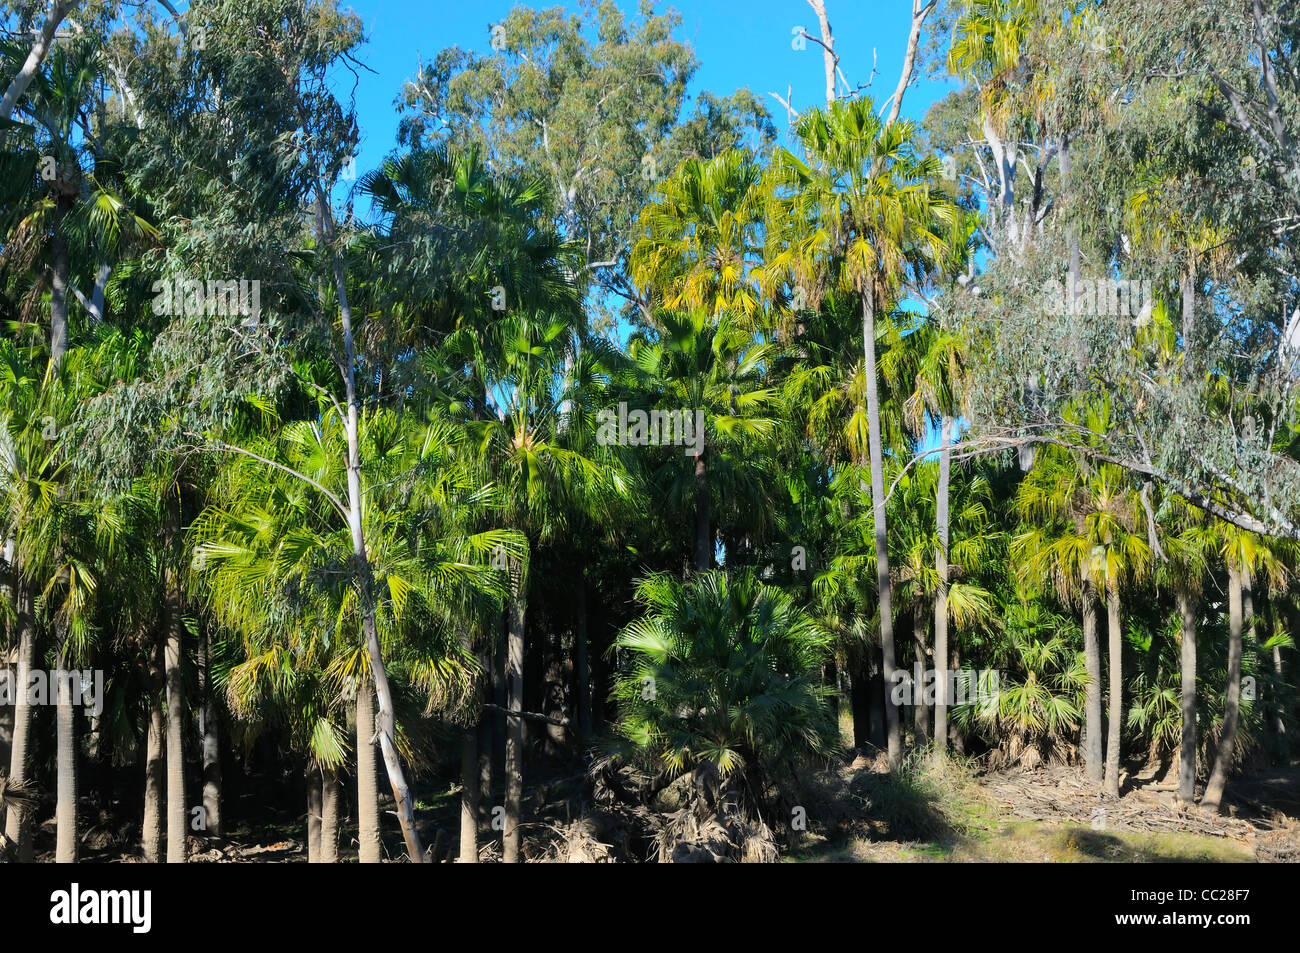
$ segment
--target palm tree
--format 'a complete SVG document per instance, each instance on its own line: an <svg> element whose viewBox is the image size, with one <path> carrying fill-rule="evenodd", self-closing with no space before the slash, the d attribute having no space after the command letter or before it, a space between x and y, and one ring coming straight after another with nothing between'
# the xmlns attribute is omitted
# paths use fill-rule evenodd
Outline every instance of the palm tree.
<svg viewBox="0 0 1300 953"><path fill-rule="evenodd" d="M870 99L836 102L826 109L803 113L793 129L806 157L802 160L783 148L776 152L777 197L768 223L778 250L769 257L769 283L778 275L816 302L830 286L858 297L861 305L867 429L866 457L870 467L876 546L876 569L885 678L891 680L895 666L894 624L891 600L876 348L876 314L898 302L905 278L917 275L945 254L945 234L956 218L955 208L931 190L939 165L932 159L919 159L913 151L914 127L906 121L881 122ZM896 706L886 703L889 758L893 770L902 764L901 734Z"/></svg>
<svg viewBox="0 0 1300 953"><path fill-rule="evenodd" d="M1179 773L1179 797L1185 804L1194 804L1197 773L1197 724L1196 701L1197 671L1197 621L1201 591L1209 568L1209 557L1214 545L1213 528L1207 524L1202 511L1194 508L1178 497L1171 497L1161 509L1167 514L1167 528L1162 541L1165 558L1158 566L1157 579L1170 585L1174 590L1179 620L1181 685L1180 689L1181 725Z"/></svg>
<svg viewBox="0 0 1300 953"><path fill-rule="evenodd" d="M523 659L529 588L528 566L533 547L561 532L586 496L598 495L619 479L616 469L572 444L574 367L581 361L573 326L560 316L515 310L503 315L482 337L466 328L449 336L443 350L445 363L462 368L468 393L482 396L493 413L466 423L492 477L503 493L505 524L529 544L516 552L498 554L509 569L510 593L506 611L506 650L507 722L504 861L519 862L520 810L522 799L523 712Z"/></svg>
<svg viewBox="0 0 1300 953"><path fill-rule="evenodd" d="M1028 525L1013 539L1011 553L1013 563L1019 566L1020 581L1053 590L1062 603L1081 607L1085 661L1087 676L1084 735L1086 773L1091 781L1102 782L1104 767L1102 732L1101 659L1097 627L1097 586L1101 573L1100 560L1087 524L1088 500L1079 490L1080 474L1071 458L1053 451L1039 455L1017 492L1016 505Z"/></svg>
<svg viewBox="0 0 1300 953"><path fill-rule="evenodd" d="M1220 811L1229 771L1234 760L1237 731L1240 718L1243 629L1254 626L1253 589L1256 575L1262 568L1277 578L1285 573L1265 541L1255 534L1227 524L1219 526L1220 538L1220 552L1228 571L1229 607L1229 636L1227 674L1223 719L1212 770L1201 800L1201 807L1214 812Z"/></svg>
<svg viewBox="0 0 1300 953"><path fill-rule="evenodd" d="M925 326L911 333L923 343L924 355L915 373L914 391L904 404L904 412L914 432L921 435L933 414L939 422L939 471L936 492L936 534L934 559L937 582L934 592L935 663L945 671L948 667L948 635L949 613L948 602L950 522L951 452L965 373L962 341L949 330ZM947 678L937 680L934 708L935 753L942 756L948 744L947 703Z"/></svg>
<svg viewBox="0 0 1300 953"><path fill-rule="evenodd" d="M636 372L633 393L657 407L689 413L703 423L703 433L692 433L693 445L684 452L674 447L653 479L666 487L669 504L683 510L693 500L695 571L704 572L714 565L716 517L724 500L738 506L743 501L760 513L770 494L771 463L761 452L777 432L777 389L769 383L768 369L777 352L774 346L760 342L728 311L713 319L700 310L686 313L657 312L657 334L637 333L629 340L627 355Z"/></svg>
<svg viewBox="0 0 1300 953"><path fill-rule="evenodd" d="M368 692L370 654L356 638L361 611L349 571L349 544L323 497L344 480L338 464L347 433L336 407L322 398L314 421L280 422L267 406L262 408L268 432L247 434L223 471L213 502L191 529L200 576L205 580L210 611L224 624L243 634L248 659L232 682L231 697L240 712L256 711L258 672L285 656L301 659L308 692L290 707L313 714L303 723L301 752L309 755L324 807L330 806L343 743L329 738L346 702L354 693L361 860L377 863L380 853L374 734L374 695ZM430 711L456 710L466 702L474 661L459 642L458 629L465 605L502 596L500 580L488 561L497 549L518 554L523 540L502 530L468 531L468 521L501 504L491 487L482 485L465 461L470 451L464 431L435 415L422 421L378 409L361 417L359 431L367 460L365 526L377 588L376 630L385 654L429 700ZM395 741L407 761L418 754L399 731ZM322 833L322 857L331 856L330 840ZM276 464L269 479L263 461Z"/></svg>
<svg viewBox="0 0 1300 953"><path fill-rule="evenodd" d="M656 187L640 216L641 235L632 247L630 265L635 282L650 293L652 306L679 312L701 311L715 322L725 313L745 326L753 327L761 308L758 284L761 280L760 231L762 211L761 169L748 152L732 149L707 160L688 159Z"/></svg>
<svg viewBox="0 0 1300 953"><path fill-rule="evenodd" d="M835 735L827 703L832 690L821 684L820 669L830 650L831 637L782 590L764 585L749 571L728 574L715 570L693 576L684 584L668 575L649 576L637 585L637 598L647 612L620 633L614 647L627 653L628 663L619 673L614 692L621 711L615 731L623 743L622 753L669 780L690 772L695 796L714 812L730 793L760 813L765 809L762 791L784 771L792 771L797 757L830 753Z"/></svg>

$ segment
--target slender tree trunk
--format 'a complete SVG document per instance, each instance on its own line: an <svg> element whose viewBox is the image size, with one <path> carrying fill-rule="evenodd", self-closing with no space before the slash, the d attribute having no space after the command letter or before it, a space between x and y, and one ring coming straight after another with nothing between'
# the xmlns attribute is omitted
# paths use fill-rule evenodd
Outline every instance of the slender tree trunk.
<svg viewBox="0 0 1300 953"><path fill-rule="evenodd" d="M864 659L854 667L850 676L850 702L853 727L854 747L863 751L872 742L871 723L871 687L870 664Z"/></svg>
<svg viewBox="0 0 1300 953"><path fill-rule="evenodd" d="M1221 809L1227 777L1233 758L1236 731L1238 726L1240 706L1243 622L1243 606L1248 579L1239 568L1229 562L1229 647L1227 681L1223 722L1212 771L1201 802L1201 807L1217 812Z"/></svg>
<svg viewBox="0 0 1300 953"><path fill-rule="evenodd" d="M497 643L494 661L493 675L494 679L493 692L494 702L499 710L495 712L492 722L493 741L492 756L492 771L496 778L496 784L500 785L498 792L504 794L506 754L506 740L508 719L506 713L509 709L508 686L508 657L509 641L508 634L507 609L503 610L501 620L501 635Z"/></svg>
<svg viewBox="0 0 1300 953"><path fill-rule="evenodd" d="M57 788L56 819L57 824L56 863L77 863L79 842L77 819L77 743L74 690L74 674L59 670L56 675L57 688L56 722ZM66 659L65 648L60 651L60 659Z"/></svg>
<svg viewBox="0 0 1300 953"><path fill-rule="evenodd" d="M1278 737L1279 747L1283 757L1287 757L1288 751L1284 701L1282 697L1276 697L1275 702L1275 731ZM1280 646L1275 644L1272 649L1272 658L1274 671L1276 678L1276 684L1280 686L1284 684L1284 670Z"/></svg>
<svg viewBox="0 0 1300 953"><path fill-rule="evenodd" d="M695 523L695 555L696 571L701 572L709 571L713 564L714 548L711 521L711 508L705 454L703 450L695 459L696 502Z"/></svg>
<svg viewBox="0 0 1300 953"><path fill-rule="evenodd" d="M345 390L347 451L347 516L353 548L353 560L359 588L363 634L378 708L376 720L381 751L392 790L409 859L415 864L426 860L415 823L413 798L401 764L396 745L395 714L377 629L373 578L362 521L362 499L358 401L356 390L356 359L351 310L342 261L337 253L332 253L330 261L339 308L344 357L342 378ZM315 184L316 200L316 232L322 248L331 245L335 236L335 223L324 186L318 180Z"/></svg>
<svg viewBox="0 0 1300 953"><path fill-rule="evenodd" d="M484 822L490 821L490 811L494 795L493 789L496 713L489 711L481 711L477 729L477 740L479 771L479 821ZM498 654L490 641L481 648L480 658L487 674L481 690L486 700L490 700L500 708L504 708L503 699L497 697L496 687L501 681L501 667L496 664Z"/></svg>
<svg viewBox="0 0 1300 953"><path fill-rule="evenodd" d="M898 707L892 700L895 666L895 645L887 538L885 494L875 342L875 310L872 292L869 287L862 295L864 363L869 431L869 458L877 568L878 601L880 614L882 657L882 675L886 689L884 702L886 715L888 758L891 771L897 771L901 765L902 753L901 730Z"/></svg>
<svg viewBox="0 0 1300 953"><path fill-rule="evenodd" d="M506 682L508 693L508 705L505 776L506 790L503 841L503 863L517 863L520 859L520 830L523 782L522 776L523 740L523 668L527 590L526 567L519 566L514 584L515 589L508 608L508 644Z"/></svg>
<svg viewBox="0 0 1300 953"><path fill-rule="evenodd" d="M930 708L925 699L925 680L926 670L930 667L927 660L926 631L930 607L919 596L913 604L913 634L915 654L919 668L920 678L913 688L914 739L916 746L920 747L929 742L929 724Z"/></svg>
<svg viewBox="0 0 1300 953"><path fill-rule="evenodd" d="M480 769L477 746L477 731L473 727L462 730L462 788L460 826L459 863L478 863L477 829L480 794L479 789Z"/></svg>
<svg viewBox="0 0 1300 953"><path fill-rule="evenodd" d="M184 729L185 723L183 675L181 665L183 646L183 612L179 572L175 556L181 528L179 488L175 488L169 494L164 530L167 564L164 570L164 622L165 626L164 667L166 689L167 781L166 815L167 819L167 863L185 863L188 820L185 785Z"/></svg>
<svg viewBox="0 0 1300 953"><path fill-rule="evenodd" d="M322 817L322 778L320 766L308 762L305 772L307 803L307 841L308 863L321 863Z"/></svg>
<svg viewBox="0 0 1300 953"><path fill-rule="evenodd" d="M591 677L589 659L586 578L585 564L579 574L576 588L575 663L577 687L577 716L579 742L584 745L591 739L593 728Z"/></svg>
<svg viewBox="0 0 1300 953"><path fill-rule="evenodd" d="M956 723L950 721L949 741L955 753L959 756L965 757L964 735ZM951 645L952 667L955 676L961 673L963 663L960 642L954 638Z"/></svg>
<svg viewBox="0 0 1300 953"><path fill-rule="evenodd" d="M28 692L29 682L36 658L36 633L33 597L16 564L14 568L15 627L17 635L17 649L13 738L8 769L8 779L19 784L28 782L29 752L34 712ZM29 863L33 858L32 825L31 812L13 805L5 814L5 837L14 846L18 860Z"/></svg>
<svg viewBox="0 0 1300 953"><path fill-rule="evenodd" d="M202 803L206 835L212 837L221 837L221 791L222 787L219 732L216 703L211 674L211 632L209 626L203 625L198 645L202 703L200 711L200 729L202 752Z"/></svg>
<svg viewBox="0 0 1300 953"><path fill-rule="evenodd" d="M934 601L934 623L935 633L934 656L936 672L934 719L934 738L936 755L945 755L948 741L947 695L949 646L947 598L949 574L948 560L949 542L949 500L951 465L951 452L950 447L953 425L953 419L945 414L942 419L938 485L936 501L936 525L938 544L936 548L935 563L938 584Z"/></svg>
<svg viewBox="0 0 1300 953"><path fill-rule="evenodd" d="M161 863L164 858L163 850L164 834L163 803L166 766L165 761L165 721L162 702L163 692L161 673L157 661L158 652L156 647L151 662L148 695L149 714L145 758L145 789L142 846L144 858L147 863Z"/></svg>
<svg viewBox="0 0 1300 953"><path fill-rule="evenodd" d="M322 767L321 795L320 863L336 865L339 861L339 833L341 792L337 773L334 768Z"/></svg>
<svg viewBox="0 0 1300 953"><path fill-rule="evenodd" d="M377 767L374 744L375 728L375 707L373 690L369 681L361 677L357 688L356 697L357 710L356 715L357 737L356 745L357 775L359 859L361 863L380 863L382 858L381 851L377 777L376 773Z"/></svg>
<svg viewBox="0 0 1300 953"><path fill-rule="evenodd" d="M1186 590L1179 590L1177 598L1181 622L1181 700L1182 720L1179 777L1179 798L1188 805L1194 803L1195 793L1197 750L1196 676L1197 654L1196 601L1192 593Z"/></svg>
<svg viewBox="0 0 1300 953"><path fill-rule="evenodd" d="M7 773L12 751L14 724L14 709L11 703L0 704L0 764ZM0 678L16 679L15 671L7 666L0 666ZM4 830L4 819L5 809L4 804L0 802L0 831ZM17 685L15 680L10 684Z"/></svg>
<svg viewBox="0 0 1300 953"><path fill-rule="evenodd" d="M60 192L56 202L53 235L51 242L51 345L50 362L53 367L58 367L68 347L69 335L68 294L69 256L66 237L62 229L62 223L71 207L71 197L66 197Z"/></svg>
<svg viewBox="0 0 1300 953"><path fill-rule="evenodd" d="M76 4L67 0L52 0L48 6L46 19L43 26L17 75L12 80L0 102L0 119L11 120L14 109L39 69L51 46L59 25Z"/></svg>
<svg viewBox="0 0 1300 953"><path fill-rule="evenodd" d="M1085 759L1087 776L1090 781L1099 782L1103 780L1103 740L1102 717L1101 657L1098 635L1096 593L1090 567L1085 566L1083 584L1083 631L1087 677L1085 704Z"/></svg>
<svg viewBox="0 0 1300 953"><path fill-rule="evenodd" d="M1107 585L1107 592L1109 690L1108 695L1108 733L1105 776L1105 790L1116 798L1119 794L1119 775L1121 755L1123 716L1122 647L1123 640L1121 606L1117 585Z"/></svg>
<svg viewBox="0 0 1300 953"><path fill-rule="evenodd" d="M566 685L570 680L570 674L566 669L562 640L559 633L552 631L543 641L544 648L541 673L542 701L541 711L555 722L563 722L566 718ZM545 747L548 754L557 756L563 749L567 734L566 728L560 724L547 723L545 727Z"/></svg>

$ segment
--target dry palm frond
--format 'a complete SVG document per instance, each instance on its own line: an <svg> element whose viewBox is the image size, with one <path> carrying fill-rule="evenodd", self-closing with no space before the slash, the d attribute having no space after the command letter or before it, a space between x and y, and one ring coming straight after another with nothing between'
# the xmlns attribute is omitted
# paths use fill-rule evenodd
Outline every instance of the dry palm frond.
<svg viewBox="0 0 1300 953"><path fill-rule="evenodd" d="M29 783L15 781L10 779L7 775L0 774L0 810L15 808L25 811L29 811L35 808L37 801L37 792L35 786Z"/></svg>

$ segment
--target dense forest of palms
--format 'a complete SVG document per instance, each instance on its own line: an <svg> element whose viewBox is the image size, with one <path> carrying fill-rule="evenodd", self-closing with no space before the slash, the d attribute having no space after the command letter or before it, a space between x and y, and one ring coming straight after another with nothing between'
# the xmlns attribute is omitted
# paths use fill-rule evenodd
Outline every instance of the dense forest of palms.
<svg viewBox="0 0 1300 953"><path fill-rule="evenodd" d="M363 22L333 0L194 0L183 12L164 2L3 0L0 17L0 860L241 859L228 845L294 841L284 859L339 861L774 861L886 821L898 839L926 840L940 786L1053 770L1118 819L1149 789L1210 828L1232 809L1239 782L1264 773L1296 781L1300 506L1300 156L1300 17L1291 1L914 0L898 85L852 88L844 73L871 56L834 45L835 19L867 16L859 2L789 0L826 72L825 103L795 104L763 92L687 95L698 64L674 12L605 1L575 10L515 7L475 51L446 48L396 94L401 131L380 168L357 169L360 118L347 90L366 59ZM926 75L951 84L920 123L903 118L907 91Z"/></svg>

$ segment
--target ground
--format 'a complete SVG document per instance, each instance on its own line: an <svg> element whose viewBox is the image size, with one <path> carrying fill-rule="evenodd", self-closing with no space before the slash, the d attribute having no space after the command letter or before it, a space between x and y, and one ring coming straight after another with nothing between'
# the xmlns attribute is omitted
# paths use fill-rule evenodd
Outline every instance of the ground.
<svg viewBox="0 0 1300 953"><path fill-rule="evenodd" d="M1087 782L1078 767L1055 767L983 774L972 766L935 769L914 763L899 782L883 771L883 759L859 759L839 773L838 780L867 811L864 818L842 818L810 828L785 859L790 862L1300 862L1300 826L1295 819L1300 797L1300 764L1267 775L1245 776L1229 786L1229 815L1220 817L1178 803L1174 788L1150 779L1130 781L1120 799L1107 798Z"/></svg>
<svg viewBox="0 0 1300 953"><path fill-rule="evenodd" d="M1220 817L1177 803L1174 784L1135 767L1118 801L1101 795L1076 765L984 773L978 761L948 762L937 768L924 756L915 756L900 775L888 774L883 754L849 757L808 778L801 814L807 825L781 857L785 862L1300 862L1300 762L1231 779L1226 800L1229 815ZM305 862L304 817L290 805L274 805L250 794L246 813L260 818L256 825L234 822L221 842L190 837L191 862ZM524 854L531 861L567 856L557 848L576 823L594 818L580 772L569 762L537 766L531 777L527 809L534 819L525 830ZM83 799L83 862L140 862L138 824L107 811L97 812ZM421 793L417 812L424 844L437 860L451 860L458 845L459 788L446 783ZM384 847L388 859L400 858L403 847L388 802L380 805L385 812ZM54 821L47 812L37 838L38 860L53 860ZM355 824L342 829L342 861L356 861ZM488 862L500 858L499 837L480 836L481 857ZM604 851L593 837L582 859L613 859L618 851ZM771 828L794 821L768 817Z"/></svg>

